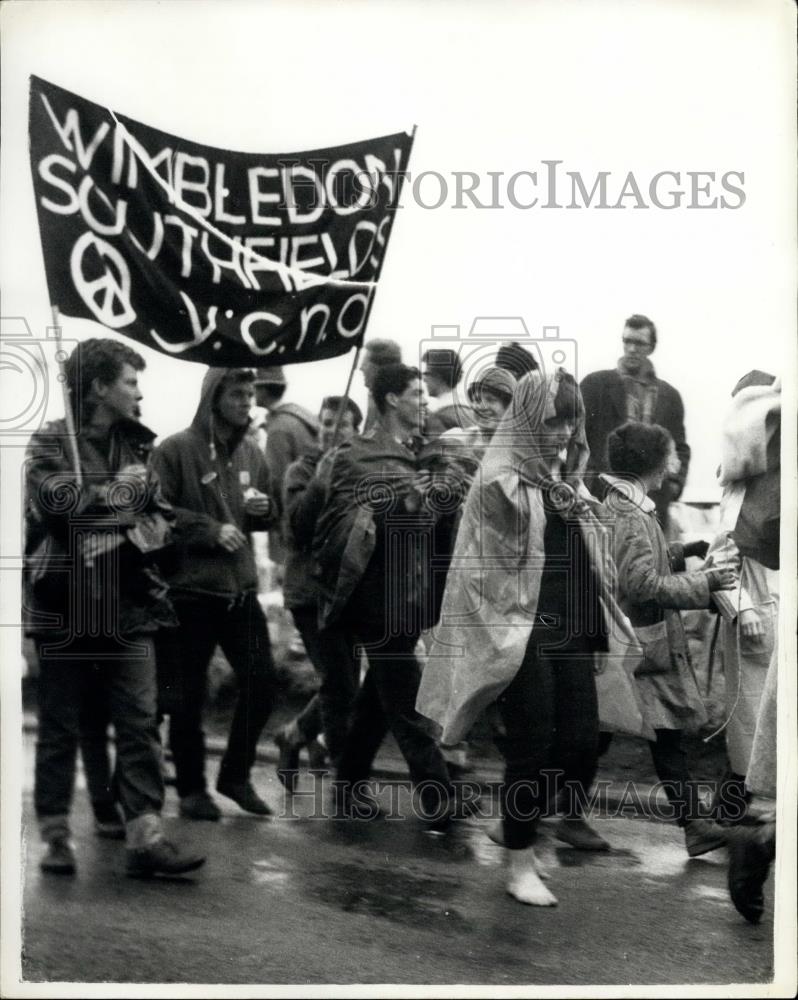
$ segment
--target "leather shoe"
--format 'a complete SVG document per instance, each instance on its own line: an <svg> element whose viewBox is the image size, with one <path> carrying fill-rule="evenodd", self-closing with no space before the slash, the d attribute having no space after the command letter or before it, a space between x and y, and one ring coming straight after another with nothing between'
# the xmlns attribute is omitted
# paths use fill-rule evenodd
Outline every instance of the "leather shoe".
<svg viewBox="0 0 798 1000"><path fill-rule="evenodd" d="M74 851L71 844L67 838L59 837L49 841L47 851L40 861L40 867L43 872L54 874L73 875L76 871L76 863Z"/></svg>
<svg viewBox="0 0 798 1000"><path fill-rule="evenodd" d="M688 856L694 858L727 845L727 838L722 828L712 821L704 819L695 819L687 822L684 828L685 840Z"/></svg>
<svg viewBox="0 0 798 1000"><path fill-rule="evenodd" d="M181 849L167 839L162 838L146 848L127 851L126 874L132 877L147 878L158 874L169 875L185 874L201 867L205 862L205 856Z"/></svg>
<svg viewBox="0 0 798 1000"><path fill-rule="evenodd" d="M250 781L239 783L229 783L219 780L216 787L219 793L236 802L242 810L253 814L265 816L272 815L272 811L263 799L258 795Z"/></svg>
<svg viewBox="0 0 798 1000"><path fill-rule="evenodd" d="M607 851L611 850L611 845L592 828L582 816L566 817L558 821L555 828L555 836L561 841L579 850L592 851Z"/></svg>
<svg viewBox="0 0 798 1000"><path fill-rule="evenodd" d="M281 730L276 733L274 740L279 752L279 756L276 770L278 779L289 792L294 792L298 773L300 747L291 743L285 731Z"/></svg>
<svg viewBox="0 0 798 1000"><path fill-rule="evenodd" d="M213 821L219 821L221 817L221 811L207 791L203 791L190 794L181 798L179 808L180 815L185 818L196 820Z"/></svg>

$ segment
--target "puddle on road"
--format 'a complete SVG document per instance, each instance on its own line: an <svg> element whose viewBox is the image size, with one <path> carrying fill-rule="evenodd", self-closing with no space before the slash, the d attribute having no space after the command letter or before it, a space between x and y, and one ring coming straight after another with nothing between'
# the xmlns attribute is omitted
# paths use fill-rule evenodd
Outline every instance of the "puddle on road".
<svg viewBox="0 0 798 1000"><path fill-rule="evenodd" d="M610 851L584 851L569 847L563 847L557 846L551 854L556 864L563 868L584 867L588 866L593 867L639 867L643 862L639 854L629 849L614 848ZM547 857L542 851L542 857Z"/></svg>
<svg viewBox="0 0 798 1000"><path fill-rule="evenodd" d="M438 931L446 927L460 933L471 930L470 922L448 902L461 886L461 881L413 873L401 867L378 870L356 865L337 864L331 872L314 872L314 882L306 887L307 893L325 904L346 912L379 917L401 924L416 927L422 924Z"/></svg>
<svg viewBox="0 0 798 1000"><path fill-rule="evenodd" d="M275 856L265 859L257 860L252 863L253 869L252 882L257 885L284 886L289 883L291 879L290 872L285 870L285 859Z"/></svg>
<svg viewBox="0 0 798 1000"><path fill-rule="evenodd" d="M729 907L729 898L728 889L713 887L705 885L697 885L689 888L692 894L700 898L720 903L725 907Z"/></svg>

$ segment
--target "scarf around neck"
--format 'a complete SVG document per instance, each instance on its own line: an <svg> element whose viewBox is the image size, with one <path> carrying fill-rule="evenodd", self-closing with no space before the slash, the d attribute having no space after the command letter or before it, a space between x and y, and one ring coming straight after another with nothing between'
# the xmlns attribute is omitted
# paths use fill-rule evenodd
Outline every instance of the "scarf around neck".
<svg viewBox="0 0 798 1000"><path fill-rule="evenodd" d="M653 365L648 358L641 359L639 370L634 373L628 370L628 360L625 355L618 360L617 369L622 379L626 395L626 416L628 420L651 424L657 397L657 381Z"/></svg>

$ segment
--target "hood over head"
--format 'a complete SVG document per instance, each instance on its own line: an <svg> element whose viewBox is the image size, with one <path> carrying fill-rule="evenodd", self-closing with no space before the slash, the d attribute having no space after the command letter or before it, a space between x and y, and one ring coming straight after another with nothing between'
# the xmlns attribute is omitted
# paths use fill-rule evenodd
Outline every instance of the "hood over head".
<svg viewBox="0 0 798 1000"><path fill-rule="evenodd" d="M473 404L481 389L485 389L497 394L502 395L511 400L517 384L516 378L509 370L495 366L489 366L479 373L469 385L467 391L468 398Z"/></svg>
<svg viewBox="0 0 798 1000"><path fill-rule="evenodd" d="M572 403L570 417L576 426L568 445L566 460L562 469L562 479L579 480L586 466L589 453L584 428L584 407L578 385L564 369L559 368L548 375L539 370L529 372L518 381L511 403L499 424L483 461L482 484L509 473L532 485L549 478L554 451L551 432L543 423L558 416L555 403L562 382L564 393Z"/></svg>
<svg viewBox="0 0 798 1000"><path fill-rule="evenodd" d="M198 406L191 424L192 428L209 444L212 459L215 455L217 442L214 425L215 421L214 406L226 378L235 372L244 371L252 369L236 369L217 367L210 367L203 378ZM248 428L244 427L230 439L227 445L228 451L233 451L247 433Z"/></svg>

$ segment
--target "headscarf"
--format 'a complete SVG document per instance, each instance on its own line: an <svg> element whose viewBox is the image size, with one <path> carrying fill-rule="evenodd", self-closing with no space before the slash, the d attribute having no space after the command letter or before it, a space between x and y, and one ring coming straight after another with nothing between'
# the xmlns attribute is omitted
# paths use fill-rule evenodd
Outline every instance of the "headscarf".
<svg viewBox="0 0 798 1000"><path fill-rule="evenodd" d="M577 489L588 460L589 453L584 426L584 405L577 383L564 369L559 368L547 375L539 370L528 373L517 384L512 401L499 424L483 460L481 481L484 486L496 479L515 474L525 484L544 487L551 482L552 466L558 450L550 428L545 426L545 421L565 417L570 419L575 428L567 447L567 454L561 470L561 479ZM571 412L565 414L559 404L567 394L571 397Z"/></svg>

